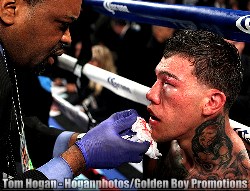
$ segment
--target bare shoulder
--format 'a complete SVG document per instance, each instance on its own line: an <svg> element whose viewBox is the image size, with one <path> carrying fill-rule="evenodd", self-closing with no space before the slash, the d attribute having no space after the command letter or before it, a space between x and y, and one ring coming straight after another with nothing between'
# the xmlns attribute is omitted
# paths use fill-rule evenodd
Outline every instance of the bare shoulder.
<svg viewBox="0 0 250 191"><path fill-rule="evenodd" d="M225 178L234 178L243 180L243 179L247 180L249 178L250 174L250 161L249 156L247 152L247 150L242 150L237 154L235 158L225 171Z"/></svg>

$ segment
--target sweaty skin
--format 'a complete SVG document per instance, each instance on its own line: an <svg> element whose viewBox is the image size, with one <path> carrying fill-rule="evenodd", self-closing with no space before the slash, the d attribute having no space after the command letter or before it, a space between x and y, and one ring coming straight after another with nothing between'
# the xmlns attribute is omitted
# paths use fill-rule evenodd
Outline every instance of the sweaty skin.
<svg viewBox="0 0 250 191"><path fill-rule="evenodd" d="M193 66L190 60L180 55L176 54L167 58L163 58L157 66L156 71L157 80L150 90L147 94L147 99L151 102L148 107L150 115L149 123L152 128L152 137L161 144L165 144L170 143L170 147L165 146L160 152L163 153L163 157L154 166L153 172L157 178L164 179L178 178L182 180L195 178L202 180L213 179L217 180L229 178L234 179L247 180L250 175L250 161L244 143L234 130L230 127L228 115L225 114L223 108L226 98L224 94L220 91L209 87L199 82L196 77L192 74Z"/></svg>

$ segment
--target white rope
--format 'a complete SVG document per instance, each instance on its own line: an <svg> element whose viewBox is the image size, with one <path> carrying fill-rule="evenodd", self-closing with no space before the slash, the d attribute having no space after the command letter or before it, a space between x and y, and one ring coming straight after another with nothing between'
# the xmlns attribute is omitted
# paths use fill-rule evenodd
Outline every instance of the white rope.
<svg viewBox="0 0 250 191"><path fill-rule="evenodd" d="M74 73L76 72L77 74L82 73L82 75L85 75L90 79L102 85L116 94L120 96L145 105L149 105L149 101L146 98L146 94L150 89L150 88L130 80L97 67L90 64L85 64L83 68L77 67L76 64L77 59L75 59L69 55L63 54L58 59L62 67L64 65L71 66L77 70L71 69ZM244 139L249 143L250 143L250 127L247 126L235 121L231 119L230 120L230 126L238 133L240 137ZM78 70L81 69L80 71Z"/></svg>

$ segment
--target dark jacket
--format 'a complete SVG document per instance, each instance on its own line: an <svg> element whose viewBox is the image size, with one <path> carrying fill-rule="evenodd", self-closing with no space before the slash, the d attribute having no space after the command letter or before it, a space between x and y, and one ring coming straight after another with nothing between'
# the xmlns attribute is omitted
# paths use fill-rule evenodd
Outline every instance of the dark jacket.
<svg viewBox="0 0 250 191"><path fill-rule="evenodd" d="M13 88L11 79L13 79L13 68L10 67L11 64L8 64L8 68L9 74L7 71L6 64L1 54L0 57L0 133L0 174L6 173L9 175L13 176L17 179L33 178L34 179L47 179L43 174L35 170L21 174L17 164L20 163L20 138L18 132L18 128L16 122L15 111L13 105L12 99L12 95L17 91ZM49 128L38 120L38 118L31 116L26 116L23 113L23 120L25 125L24 129L26 137L27 145L31 160L32 160L34 167L38 167L48 161L52 158L53 147L57 136L62 132L58 130L53 128ZM2 183L0 188L3 186Z"/></svg>

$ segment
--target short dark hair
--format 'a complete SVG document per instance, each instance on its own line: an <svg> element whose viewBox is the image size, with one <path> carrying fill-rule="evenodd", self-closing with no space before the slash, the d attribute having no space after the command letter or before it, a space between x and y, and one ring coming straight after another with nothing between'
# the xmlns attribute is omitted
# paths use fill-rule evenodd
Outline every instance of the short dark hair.
<svg viewBox="0 0 250 191"><path fill-rule="evenodd" d="M176 32L173 38L168 39L166 43L166 47L164 51L164 57L166 58L176 54L179 54L190 59L194 66L193 74L195 75L200 82L211 87L211 88L215 88L223 92L226 96L225 111L229 111L230 108L237 97L240 91L243 78L243 69L238 51L235 46L225 41L222 37L218 35L208 31L198 30L181 30Z"/></svg>

